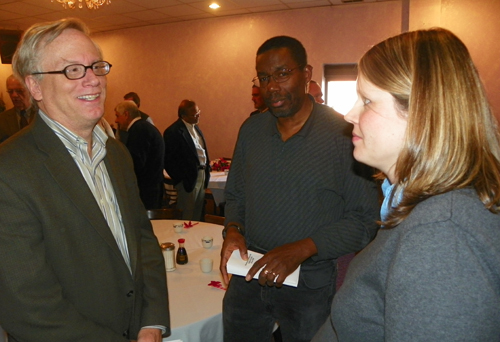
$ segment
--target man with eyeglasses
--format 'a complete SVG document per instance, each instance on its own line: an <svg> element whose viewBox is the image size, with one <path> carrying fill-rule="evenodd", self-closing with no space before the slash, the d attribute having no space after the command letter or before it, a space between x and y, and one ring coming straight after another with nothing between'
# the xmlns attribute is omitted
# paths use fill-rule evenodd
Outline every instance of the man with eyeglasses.
<svg viewBox="0 0 500 342"><path fill-rule="evenodd" d="M193 220L198 221L202 220L202 214L204 203L205 193L210 177L210 161L206 144L205 139L201 130L198 126L201 111L194 101L186 99L181 102L178 108L178 119L164 131L165 155L164 162L166 171L171 178L178 192L177 199L177 208L182 210L182 215L184 220Z"/></svg>
<svg viewBox="0 0 500 342"><path fill-rule="evenodd" d="M328 316L336 284L336 259L343 255L358 251L371 241L377 231L378 203L375 184L367 177L371 173L353 160L349 126L340 115L328 107L316 103L307 92L307 85L312 75L312 67L308 65L306 51L298 40L284 35L268 39L257 51L256 62L257 77L253 80L259 87L269 111L246 119L240 130L225 191L226 201L226 217L220 267L224 280L228 281L226 263L234 250L244 259L248 259L248 250L264 254L260 260L254 262L246 277L232 276L223 303L224 341L270 341L275 322L279 324L283 342L309 342ZM300 266L298 287L282 286L285 279Z"/></svg>
<svg viewBox="0 0 500 342"><path fill-rule="evenodd" d="M10 75L6 81L6 88L14 107L5 111L0 114L0 143L16 133L29 124L33 119L36 113L36 109L35 106L31 106L31 99L29 94L23 85L14 75Z"/></svg>
<svg viewBox="0 0 500 342"><path fill-rule="evenodd" d="M135 178L132 162L125 146L107 136L97 123L103 117L107 78L111 65L103 60L100 50L90 38L84 23L74 18L34 25L25 32L13 59L13 71L24 83L40 109L33 122L15 137L0 145L0 237L0 303L0 323L9 335L9 341L124 341L161 342L162 333L170 333L168 300L164 259L139 196L136 183L128 181Z"/></svg>

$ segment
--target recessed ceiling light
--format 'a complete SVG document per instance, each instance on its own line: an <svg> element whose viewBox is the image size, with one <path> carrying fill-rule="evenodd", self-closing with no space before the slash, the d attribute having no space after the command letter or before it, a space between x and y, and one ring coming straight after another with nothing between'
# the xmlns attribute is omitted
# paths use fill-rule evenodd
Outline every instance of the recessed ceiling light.
<svg viewBox="0 0 500 342"><path fill-rule="evenodd" d="M208 6L212 9L216 9L220 7L217 3L212 3L212 4Z"/></svg>

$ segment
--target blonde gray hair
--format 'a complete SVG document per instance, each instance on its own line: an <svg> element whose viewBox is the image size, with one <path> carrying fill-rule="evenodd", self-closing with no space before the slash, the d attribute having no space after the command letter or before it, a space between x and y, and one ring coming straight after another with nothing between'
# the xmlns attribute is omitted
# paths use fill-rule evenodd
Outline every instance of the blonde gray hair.
<svg viewBox="0 0 500 342"><path fill-rule="evenodd" d="M121 102L115 107L115 111L119 113L119 114L123 114L126 110L129 114L129 118L132 119L137 118L135 117L140 117L140 113L138 108L136 104L132 101L130 100L126 100Z"/></svg>
<svg viewBox="0 0 500 342"><path fill-rule="evenodd" d="M27 29L24 34L13 57L13 64L12 66L15 76L24 82L26 77L34 72L40 71L40 62L43 58L43 51L46 46L54 40L67 29L75 29L89 36L89 30L83 21L73 18L67 18L61 20L36 24ZM94 43L101 56L102 54L100 48ZM35 75L40 79L44 75Z"/></svg>

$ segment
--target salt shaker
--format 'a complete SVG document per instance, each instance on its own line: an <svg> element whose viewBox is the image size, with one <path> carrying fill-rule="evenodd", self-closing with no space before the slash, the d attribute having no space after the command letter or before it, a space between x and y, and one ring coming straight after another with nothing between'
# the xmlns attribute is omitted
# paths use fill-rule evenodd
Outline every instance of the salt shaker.
<svg viewBox="0 0 500 342"><path fill-rule="evenodd" d="M169 242L165 242L160 245L161 249L162 249L165 261L166 269L166 271L173 271L176 269L175 266L175 255L174 257L175 251L175 246L173 243Z"/></svg>

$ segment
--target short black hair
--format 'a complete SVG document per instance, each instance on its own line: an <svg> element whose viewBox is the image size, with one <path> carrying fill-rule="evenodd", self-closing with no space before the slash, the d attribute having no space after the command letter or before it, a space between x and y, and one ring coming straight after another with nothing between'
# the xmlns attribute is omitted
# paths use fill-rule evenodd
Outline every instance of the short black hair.
<svg viewBox="0 0 500 342"><path fill-rule="evenodd" d="M307 56L306 51L304 47L301 42L296 39L292 37L286 36L277 36L269 39L262 44L259 48L257 52L257 56L262 54L270 50L281 48L287 48L290 50L292 57L297 63L301 67L307 66Z"/></svg>
<svg viewBox="0 0 500 342"><path fill-rule="evenodd" d="M186 99L182 101L181 102L178 108L178 117L180 117L180 118L186 115L187 115L187 110L191 108L196 106L196 104L195 102L191 100Z"/></svg>
<svg viewBox="0 0 500 342"><path fill-rule="evenodd" d="M132 101L138 106L136 107L140 107L140 99L137 93L133 92L130 92L124 95L124 99L132 99Z"/></svg>

